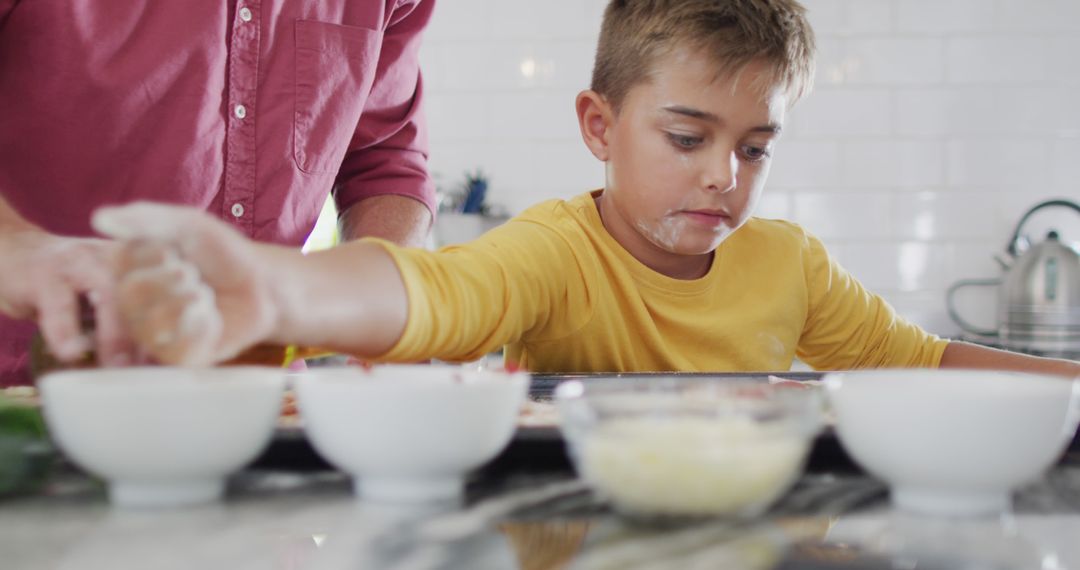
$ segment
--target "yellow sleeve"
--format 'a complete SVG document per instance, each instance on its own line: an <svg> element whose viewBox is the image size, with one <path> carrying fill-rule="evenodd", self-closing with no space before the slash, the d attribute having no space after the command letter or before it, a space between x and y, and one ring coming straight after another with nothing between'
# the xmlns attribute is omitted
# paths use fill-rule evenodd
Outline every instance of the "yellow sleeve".
<svg viewBox="0 0 1080 570"><path fill-rule="evenodd" d="M581 326L590 313L580 308L589 306L581 263L564 235L545 225L515 218L467 244L447 247L436 252L398 247L382 240L370 240L385 248L395 261L406 286L409 310L405 332L393 348L377 360L393 362L405 362L435 358L448 361L474 360L536 331L564 334L558 331Z"/></svg>
<svg viewBox="0 0 1080 570"><path fill-rule="evenodd" d="M821 242L811 235L806 235L803 258L808 290L808 317L796 352L799 358L819 370L835 370L869 368L925 368L938 367L948 341L931 334L899 316L884 299L868 291L857 280L830 257Z"/></svg>

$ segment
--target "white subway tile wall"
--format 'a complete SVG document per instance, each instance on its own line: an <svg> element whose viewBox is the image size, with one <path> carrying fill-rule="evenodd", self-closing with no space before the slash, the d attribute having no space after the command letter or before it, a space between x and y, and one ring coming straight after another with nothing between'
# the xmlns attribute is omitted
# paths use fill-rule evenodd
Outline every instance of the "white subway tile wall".
<svg viewBox="0 0 1080 570"><path fill-rule="evenodd" d="M958 279L996 277L1002 272L996 261L1021 215L1038 201L1058 197L1080 200L1080 0L806 0L819 43L816 90L793 110L757 214L794 220L822 238L840 262L868 286L885 297L902 314L938 334L956 337L960 329L946 316L944 291ZM604 0L442 0L437 6L421 52L431 143L430 165L440 187L451 188L478 166L491 177L490 200L515 214L535 202L603 187L603 166L590 155L580 140L574 113L574 96L588 85ZM1030 221L1028 234L1039 240L1051 226L1080 243L1080 217L1070 211L1044 211ZM960 307L974 324L994 325L993 291L964 291Z"/></svg>

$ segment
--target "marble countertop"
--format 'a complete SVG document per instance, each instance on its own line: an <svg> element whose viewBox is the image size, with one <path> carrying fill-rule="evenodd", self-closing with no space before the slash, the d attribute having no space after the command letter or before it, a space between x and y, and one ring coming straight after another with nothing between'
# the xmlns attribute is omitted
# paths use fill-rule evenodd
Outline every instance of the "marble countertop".
<svg viewBox="0 0 1080 570"><path fill-rule="evenodd" d="M692 524L657 526L621 519L577 480L561 476L516 476L502 481L473 484L463 504L407 508L365 504L354 499L349 481L338 472L245 472L233 479L226 500L219 504L162 511L119 510L109 507L102 486L76 473L58 477L43 493L0 501L0 566L6 570L81 569L266 569L297 570L343 568L415 569L438 568L496 569L615 568L858 569L881 568L1014 568L1053 570L1080 566L1080 467L1061 466L1039 483L1018 492L1012 514L978 519L939 519L906 514L889 508L886 491L879 483L860 475L808 474L765 518L752 522L703 521Z"/></svg>

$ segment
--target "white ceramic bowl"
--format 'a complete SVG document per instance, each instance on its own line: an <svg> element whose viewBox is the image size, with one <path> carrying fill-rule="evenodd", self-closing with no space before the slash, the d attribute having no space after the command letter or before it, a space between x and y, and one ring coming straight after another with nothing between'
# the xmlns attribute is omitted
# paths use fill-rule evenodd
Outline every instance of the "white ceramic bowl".
<svg viewBox="0 0 1080 570"><path fill-rule="evenodd" d="M1012 490L1041 476L1057 460L1076 432L1080 399L1080 383L1057 377L993 371L907 369L829 373L824 379L827 395L836 419L836 430L843 446L861 466L890 485L893 502L900 508L919 512L959 516L993 513L1008 509Z"/></svg>
<svg viewBox="0 0 1080 570"><path fill-rule="evenodd" d="M421 502L451 500L460 497L466 472L493 458L510 440L530 383L527 373L480 372L449 365L386 365L367 370L359 368L313 369L293 380L305 432L317 451L332 464L353 476L356 493L365 500L384 502Z"/></svg>
<svg viewBox="0 0 1080 570"><path fill-rule="evenodd" d="M49 374L39 381L44 413L51 436L70 459L90 472L107 480L112 503L122 506L168 506L214 501L222 495L225 476L254 459L270 440L281 405L285 377L281 369L251 367L200 369L148 367L65 371Z"/></svg>
<svg viewBox="0 0 1080 570"><path fill-rule="evenodd" d="M570 445L571 457L582 477L621 512L635 518L653 519L714 516L751 517L761 513L786 491L800 475L808 450L821 425L821 397L816 391L768 384L764 380L649 377L594 379L564 382L555 389L562 429Z"/></svg>

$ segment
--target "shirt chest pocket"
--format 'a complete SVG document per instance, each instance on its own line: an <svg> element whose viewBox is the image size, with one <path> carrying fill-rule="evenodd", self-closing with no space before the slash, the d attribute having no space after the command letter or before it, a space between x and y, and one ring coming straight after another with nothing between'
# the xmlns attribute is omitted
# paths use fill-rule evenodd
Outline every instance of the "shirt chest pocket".
<svg viewBox="0 0 1080 570"><path fill-rule="evenodd" d="M302 171L313 173L336 172L340 166L369 94L377 68L382 36L382 32L364 28L304 20L295 22L295 101L293 150L296 163Z"/></svg>

